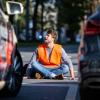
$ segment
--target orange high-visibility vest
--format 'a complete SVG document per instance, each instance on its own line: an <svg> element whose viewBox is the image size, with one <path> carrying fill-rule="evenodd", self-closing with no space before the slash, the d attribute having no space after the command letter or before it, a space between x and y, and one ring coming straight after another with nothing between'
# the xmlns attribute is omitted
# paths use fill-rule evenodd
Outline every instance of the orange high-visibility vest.
<svg viewBox="0 0 100 100"><path fill-rule="evenodd" d="M55 44L51 52L50 57L49 59L48 57L46 47L46 46L47 45L43 44L39 46L38 49L38 58L37 58L40 63L44 65L48 68L52 68L50 67L54 68L59 67L59 66L61 63L62 49L61 51L62 46L57 44Z"/></svg>

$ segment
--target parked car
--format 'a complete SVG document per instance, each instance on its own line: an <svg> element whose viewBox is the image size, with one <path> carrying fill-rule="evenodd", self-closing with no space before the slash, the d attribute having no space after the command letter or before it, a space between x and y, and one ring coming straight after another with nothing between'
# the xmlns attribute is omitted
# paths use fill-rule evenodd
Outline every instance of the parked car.
<svg viewBox="0 0 100 100"><path fill-rule="evenodd" d="M9 16L5 14L3 8L5 8L5 6L3 4L3 0L0 0L0 96L4 95L5 96L16 96L18 93L21 87L22 82L23 78L23 64L21 56L19 51L17 47L17 40L14 30L13 26L9 21ZM8 14L17 14L22 12L21 3L18 3L10 1L5 3L7 4L7 8ZM12 6L13 4L13 8Z"/></svg>
<svg viewBox="0 0 100 100"><path fill-rule="evenodd" d="M83 34L79 48L78 56L79 78L79 87L81 100L89 100L87 99L86 99L89 95L87 91L92 90L100 90L100 8L98 8L95 13L94 13L90 16L87 18L86 24L84 30L84 34ZM90 96L92 96L91 94Z"/></svg>

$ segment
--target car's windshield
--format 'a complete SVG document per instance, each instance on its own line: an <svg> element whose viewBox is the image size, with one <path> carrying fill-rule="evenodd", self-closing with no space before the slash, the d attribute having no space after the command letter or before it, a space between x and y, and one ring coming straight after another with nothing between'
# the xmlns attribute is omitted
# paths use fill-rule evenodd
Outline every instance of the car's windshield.
<svg viewBox="0 0 100 100"><path fill-rule="evenodd" d="M89 53L96 53L94 52L100 53L100 35L92 35L90 36L85 36L84 39L86 45L84 46L87 48L85 48L88 54Z"/></svg>

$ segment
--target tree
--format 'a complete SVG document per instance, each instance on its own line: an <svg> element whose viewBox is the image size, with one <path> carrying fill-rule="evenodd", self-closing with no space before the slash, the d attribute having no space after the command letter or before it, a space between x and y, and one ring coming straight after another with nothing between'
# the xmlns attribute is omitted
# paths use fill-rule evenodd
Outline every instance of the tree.
<svg viewBox="0 0 100 100"><path fill-rule="evenodd" d="M45 0L35 0L36 3L34 8L33 21L33 34L34 32L35 34L37 29L41 29L41 32L43 32L43 18L44 4ZM38 11L40 5L41 7L41 12L39 13ZM40 26L40 24L41 24L41 25ZM34 39L35 39L35 38L34 37Z"/></svg>
<svg viewBox="0 0 100 100"><path fill-rule="evenodd" d="M84 20L84 15L90 15L92 11L92 5L93 7L94 3L93 1L95 0L60 0L57 2L57 0L56 0L57 4L56 2L56 6L58 7L58 26L59 28L62 24L66 24L66 22L69 26L70 30L69 34L66 35L71 35L71 38L74 37L74 34L76 31L77 33L80 28L80 24L79 26L80 21Z"/></svg>
<svg viewBox="0 0 100 100"><path fill-rule="evenodd" d="M34 9L33 20L33 25L34 25L33 29L33 33L36 33L37 23L37 15L38 17L37 13L38 11L37 12L38 8L39 5L41 0L36 0L36 4Z"/></svg>

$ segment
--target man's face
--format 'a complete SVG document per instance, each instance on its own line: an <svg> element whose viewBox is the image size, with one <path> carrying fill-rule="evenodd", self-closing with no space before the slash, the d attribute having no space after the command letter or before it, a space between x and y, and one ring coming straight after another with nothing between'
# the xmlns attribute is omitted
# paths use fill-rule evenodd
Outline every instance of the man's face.
<svg viewBox="0 0 100 100"><path fill-rule="evenodd" d="M46 34L48 35L45 35L44 43L45 41L45 43L49 43L54 42L54 39L51 34Z"/></svg>

